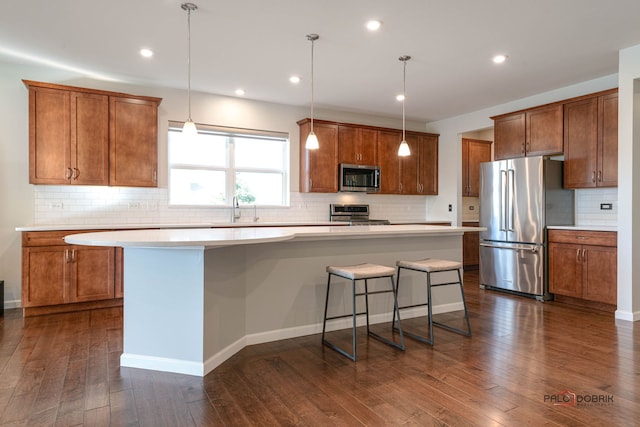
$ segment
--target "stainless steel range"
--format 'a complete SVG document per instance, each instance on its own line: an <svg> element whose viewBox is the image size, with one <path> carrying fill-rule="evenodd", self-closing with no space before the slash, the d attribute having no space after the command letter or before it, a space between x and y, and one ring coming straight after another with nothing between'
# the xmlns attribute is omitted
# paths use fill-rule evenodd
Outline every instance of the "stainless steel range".
<svg viewBox="0 0 640 427"><path fill-rule="evenodd" d="M391 223L388 220L382 219L369 219L370 210L368 204L330 204L330 221L334 222L347 222L351 225L387 225Z"/></svg>

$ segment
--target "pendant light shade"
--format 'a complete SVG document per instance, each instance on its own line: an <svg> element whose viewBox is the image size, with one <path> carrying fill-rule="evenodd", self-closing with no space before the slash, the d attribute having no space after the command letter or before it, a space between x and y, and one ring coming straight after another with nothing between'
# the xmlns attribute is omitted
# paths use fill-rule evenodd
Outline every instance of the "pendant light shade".
<svg viewBox="0 0 640 427"><path fill-rule="evenodd" d="M319 142L317 137L314 132L314 65L314 45L315 41L319 39L319 35L315 34L309 34L305 37L311 42L311 123L310 132L307 137L305 148L308 150L314 150L319 148Z"/></svg>
<svg viewBox="0 0 640 427"><path fill-rule="evenodd" d="M406 141L405 111L406 95L406 67L407 61L411 59L411 56L405 55L398 58L403 62L403 75L402 114L402 140L399 147L398 152L398 156L403 157L410 156L411 152L408 144Z"/></svg>
<svg viewBox="0 0 640 427"><path fill-rule="evenodd" d="M182 133L184 137L191 138L197 136L197 128L191 117L191 27L190 20L191 12L197 10L197 4L185 2L181 4L181 8L187 12L187 35L188 53L187 57L188 73L188 118L183 127Z"/></svg>

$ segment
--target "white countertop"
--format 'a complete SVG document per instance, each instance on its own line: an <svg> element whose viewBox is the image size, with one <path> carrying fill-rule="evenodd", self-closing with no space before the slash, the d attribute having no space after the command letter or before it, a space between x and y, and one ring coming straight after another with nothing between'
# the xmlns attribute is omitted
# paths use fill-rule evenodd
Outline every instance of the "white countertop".
<svg viewBox="0 0 640 427"><path fill-rule="evenodd" d="M366 238L385 238L461 234L467 231L480 231L485 229L478 227L459 227L428 225L377 225L373 226L355 226L351 227L339 226L277 227L198 228L194 228L109 231L75 234L65 237L66 242L72 244L95 246L110 246L148 248L157 247L216 247L234 245L264 243L291 240L359 239Z"/></svg>
<svg viewBox="0 0 640 427"><path fill-rule="evenodd" d="M587 231L606 231L617 232L617 226L592 225L572 225L570 226L547 226L548 229L566 230Z"/></svg>
<svg viewBox="0 0 640 427"><path fill-rule="evenodd" d="M16 231L22 232L31 231L36 231L97 230L114 230L143 229L159 229L200 228L221 228L274 227L278 227L321 226L336 225L336 222L324 221L288 222L283 221L279 222L262 222L238 222L234 223L228 222L194 223L154 223L108 224L46 224L16 227Z"/></svg>

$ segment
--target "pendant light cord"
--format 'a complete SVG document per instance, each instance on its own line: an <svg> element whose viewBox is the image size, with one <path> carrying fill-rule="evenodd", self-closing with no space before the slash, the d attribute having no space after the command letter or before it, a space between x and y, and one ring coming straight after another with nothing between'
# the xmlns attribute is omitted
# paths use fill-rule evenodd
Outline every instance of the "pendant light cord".
<svg viewBox="0 0 640 427"><path fill-rule="evenodd" d="M311 42L311 123L311 134L314 130L314 51L315 41L319 39L319 36L316 34L309 34L305 37Z"/></svg>
<svg viewBox="0 0 640 427"><path fill-rule="evenodd" d="M406 141L405 128L406 130L405 121L405 114L406 92L406 68L407 62L406 64L407 59L406 59L404 60L403 61L403 95L402 110L403 130L403 134L402 141Z"/></svg>
<svg viewBox="0 0 640 427"><path fill-rule="evenodd" d="M188 57L187 61L188 65L188 120L192 122L191 115L191 23L190 19L191 13L192 8L188 6L187 8L188 20Z"/></svg>

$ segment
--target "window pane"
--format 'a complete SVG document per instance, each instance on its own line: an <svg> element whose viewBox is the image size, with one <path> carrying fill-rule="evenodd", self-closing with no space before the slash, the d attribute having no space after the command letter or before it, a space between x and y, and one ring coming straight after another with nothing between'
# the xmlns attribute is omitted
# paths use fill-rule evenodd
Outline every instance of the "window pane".
<svg viewBox="0 0 640 427"><path fill-rule="evenodd" d="M248 204L267 205L281 205L284 203L283 196L283 174L277 173L243 172L236 172L236 190L240 203Z"/></svg>
<svg viewBox="0 0 640 427"><path fill-rule="evenodd" d="M226 204L225 192L226 178L225 171L188 170L184 169L171 169L169 186L170 190L170 204L193 205L222 205Z"/></svg>
<svg viewBox="0 0 640 427"><path fill-rule="evenodd" d="M283 152L285 145L283 140L254 139L242 137L234 137L235 153L235 166L239 168L256 168L285 169L283 164L284 158Z"/></svg>
<svg viewBox="0 0 640 427"><path fill-rule="evenodd" d="M169 158L171 164L175 164L216 167L224 167L227 165L226 144L226 137L217 135L199 133L196 138L190 140L183 137L182 133L177 131L171 131L169 134Z"/></svg>

